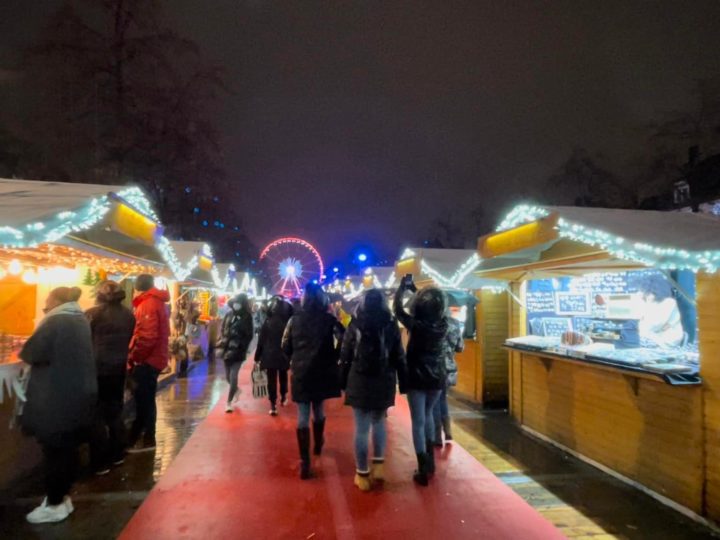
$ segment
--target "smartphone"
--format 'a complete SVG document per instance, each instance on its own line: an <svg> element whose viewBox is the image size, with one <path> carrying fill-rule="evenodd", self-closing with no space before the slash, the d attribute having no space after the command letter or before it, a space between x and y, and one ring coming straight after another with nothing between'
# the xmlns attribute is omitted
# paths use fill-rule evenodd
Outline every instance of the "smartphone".
<svg viewBox="0 0 720 540"><path fill-rule="evenodd" d="M413 276L410 272L403 277L404 284L407 289L412 291L416 290L416 288L413 281Z"/></svg>

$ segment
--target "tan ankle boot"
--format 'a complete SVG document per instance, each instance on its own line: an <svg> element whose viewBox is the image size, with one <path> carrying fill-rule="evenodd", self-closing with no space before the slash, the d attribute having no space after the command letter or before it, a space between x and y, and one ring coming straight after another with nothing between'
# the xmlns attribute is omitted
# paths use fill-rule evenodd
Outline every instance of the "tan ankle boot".
<svg viewBox="0 0 720 540"><path fill-rule="evenodd" d="M356 472L354 480L354 484L362 491L370 491L372 486L369 473L362 473Z"/></svg>

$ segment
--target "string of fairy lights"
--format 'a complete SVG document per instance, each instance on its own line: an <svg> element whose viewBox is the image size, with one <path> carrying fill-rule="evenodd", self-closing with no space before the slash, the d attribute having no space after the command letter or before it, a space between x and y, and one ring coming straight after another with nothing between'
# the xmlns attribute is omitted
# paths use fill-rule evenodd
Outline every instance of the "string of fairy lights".
<svg viewBox="0 0 720 540"><path fill-rule="evenodd" d="M65 209L43 221L36 221L20 227L0 226L0 278L10 275L19 275L26 283L35 283L44 275L49 275L49 270L54 270L53 275L61 275L60 270L81 266L101 268L111 273L123 275L136 275L142 273L157 273L159 266L109 257L98 256L82 250L53 244L64 237L91 229L99 224L111 210L114 203L119 202L126 205L159 224L159 219L142 190L135 186L117 192L89 199L85 205L73 210ZM206 244L186 262L181 262L169 239L162 234L156 240L154 245L174 278L180 282L186 281L200 265L201 257L214 258L210 246ZM246 274L240 282L235 278L235 268L231 264L225 276L221 276L214 266L211 271L214 288L220 292L248 292L256 296L265 292L260 290L255 279Z"/></svg>
<svg viewBox="0 0 720 540"><path fill-rule="evenodd" d="M646 265L666 270L689 270L695 272L704 271L715 273L720 267L720 250L691 251L671 246L662 246L633 241L612 233L580 224L561 217L557 221L556 228L560 237L597 247L620 259L636 261ZM503 231L547 217L551 212L544 207L529 205L519 205L508 214L498 227L496 231Z"/></svg>

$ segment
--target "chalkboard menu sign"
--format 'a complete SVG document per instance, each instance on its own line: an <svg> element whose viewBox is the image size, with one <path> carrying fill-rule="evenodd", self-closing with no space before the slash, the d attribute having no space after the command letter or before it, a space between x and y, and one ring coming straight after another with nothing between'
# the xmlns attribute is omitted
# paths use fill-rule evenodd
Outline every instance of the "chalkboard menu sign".
<svg viewBox="0 0 720 540"><path fill-rule="evenodd" d="M590 293L558 292L556 292L556 313L559 315L586 315L590 313L591 307Z"/></svg>
<svg viewBox="0 0 720 540"><path fill-rule="evenodd" d="M528 311L533 313L554 312L556 307L554 293L551 291L541 291L537 292L528 292L526 296L526 304Z"/></svg>
<svg viewBox="0 0 720 540"><path fill-rule="evenodd" d="M542 319L543 335L546 336L562 336L563 333L572 330L571 318L557 317L546 317Z"/></svg>

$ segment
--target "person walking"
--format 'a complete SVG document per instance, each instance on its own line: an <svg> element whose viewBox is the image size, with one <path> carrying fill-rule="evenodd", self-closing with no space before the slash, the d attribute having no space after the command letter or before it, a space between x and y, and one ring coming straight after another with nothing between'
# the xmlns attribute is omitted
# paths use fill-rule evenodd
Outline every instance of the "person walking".
<svg viewBox="0 0 720 540"><path fill-rule="evenodd" d="M290 359L292 398L298 407L297 438L301 462L300 478L305 479L310 478L310 417L312 408L313 422L314 454L320 456L324 443L325 415L323 405L325 399L340 397L340 382L338 363L344 328L328 310L328 297L319 285L309 283L305 288L300 311L292 316L288 322L282 339L282 349Z"/></svg>
<svg viewBox="0 0 720 540"><path fill-rule="evenodd" d="M434 438L434 446L441 448L443 445L443 433L446 442L452 440L451 426L447 398L447 393L449 388L457 384L458 368L455 359L455 354L464 351L464 342L462 334L462 328L459 322L448 315L448 332L446 338L445 363L447 375L446 382L436 403L433 411L435 435Z"/></svg>
<svg viewBox="0 0 720 540"><path fill-rule="evenodd" d="M371 289L363 293L356 311L356 316L352 318L344 337L341 353L342 379L344 383L345 403L353 408L355 423L355 435L354 440L356 468L354 483L361 491L370 491L373 481L384 481L384 460L387 434L386 433L387 409L394 405L397 384L399 379L401 392L405 392L406 363L398 326L389 309L382 292L377 289ZM372 431L373 447L372 471L368 463L368 442L370 431Z"/></svg>
<svg viewBox="0 0 720 540"><path fill-rule="evenodd" d="M19 358L32 367L26 395L27 400L20 418L20 425L25 433L35 437L43 448L46 496L41 505L25 516L27 521L33 524L59 522L67 518L74 510L69 494L77 475L78 461L78 447L86 440L94 419L94 413L97 401L97 378L90 327L78 302L82 292L79 288L60 287L52 290L46 300L44 311L45 315L38 327L22 348Z"/></svg>
<svg viewBox="0 0 720 540"><path fill-rule="evenodd" d="M447 373L445 363L446 342L449 324L446 315L446 300L444 292L435 287L426 287L415 294L411 301L412 314L407 313L403 305L403 297L407 291L417 291L409 276L402 280L394 299L394 311L398 319L409 333L407 349L407 396L411 414L413 440L418 466L413 478L419 485L428 486L428 477L436 471L433 451L434 427L433 409L446 383Z"/></svg>
<svg viewBox="0 0 720 540"><path fill-rule="evenodd" d="M128 452L132 453L155 450L156 445L155 431L157 414L156 403L157 382L159 375L168 365L169 353L169 317L167 304L170 298L169 292L155 288L153 275L143 274L137 277L135 283L136 296L133 301L136 323L130 346L128 362L131 370L130 374L136 410L136 415L130 431Z"/></svg>
<svg viewBox="0 0 720 540"><path fill-rule="evenodd" d="M131 310L121 304L126 296L125 291L115 281L104 281L98 287L96 294L96 305L85 313L90 325L92 335L93 351L98 379L98 399L95 423L90 442L90 456L91 466L96 475L102 475L108 473L110 464L118 465L123 463L126 444L126 431L122 417L126 370L130 342L135 328L135 319Z"/></svg>
<svg viewBox="0 0 720 540"><path fill-rule="evenodd" d="M221 355L224 360L227 380L230 385L225 412L232 413L234 401L239 394L238 377L240 369L246 358L249 347L254 336L253 315L249 297L245 294L239 294L229 301L231 310L224 317L222 325L220 341L217 346L221 351Z"/></svg>
<svg viewBox="0 0 720 540"><path fill-rule="evenodd" d="M267 310L267 317L260 330L254 358L267 373L268 379L268 393L271 407L269 415L277 417L278 381L280 389L280 404L284 407L287 403L289 359L282 350L282 339L285 328L293 312L292 306L281 296L275 296L270 300Z"/></svg>

